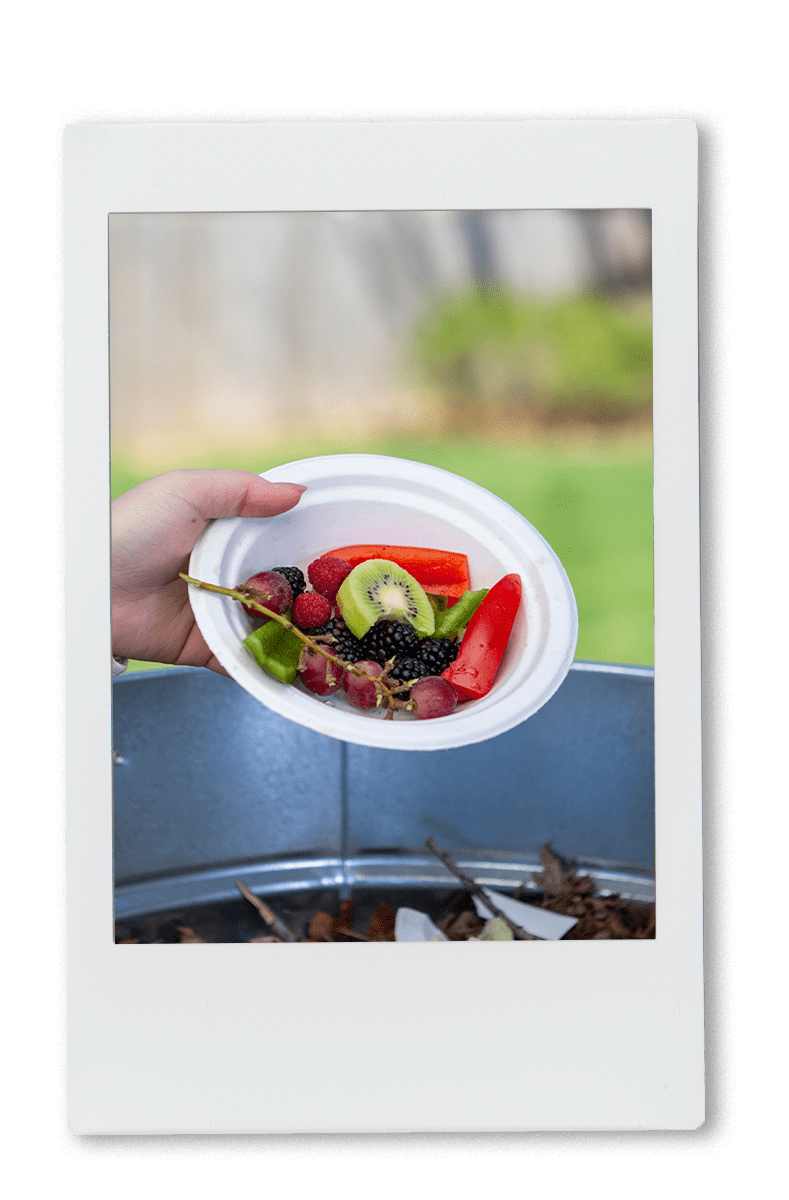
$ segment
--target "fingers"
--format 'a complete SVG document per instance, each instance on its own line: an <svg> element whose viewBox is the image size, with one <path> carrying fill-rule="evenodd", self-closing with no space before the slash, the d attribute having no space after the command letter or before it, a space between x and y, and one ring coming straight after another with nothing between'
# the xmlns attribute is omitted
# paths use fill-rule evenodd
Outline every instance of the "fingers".
<svg viewBox="0 0 789 1200"><path fill-rule="evenodd" d="M227 517L269 517L288 511L296 505L305 489L302 485L291 483L272 483L251 472L229 469L191 469L170 472L164 477L181 498L189 503L204 520Z"/></svg>
<svg viewBox="0 0 789 1200"><path fill-rule="evenodd" d="M237 515L244 517L270 516L285 512L295 507L307 487L292 483L272 483L255 476L246 494L243 509Z"/></svg>
<svg viewBox="0 0 789 1200"><path fill-rule="evenodd" d="M112 579L114 632L119 645L134 642L128 657L203 665L224 674L220 664L210 658L208 646L189 647L185 657L177 658L184 622L184 609L192 621L185 585L178 574L187 567L188 558L207 521L213 518L270 518L294 508L306 488L292 483L272 483L251 472L228 469L186 469L171 471L144 481L112 503ZM147 654L139 648L142 642L155 648Z"/></svg>

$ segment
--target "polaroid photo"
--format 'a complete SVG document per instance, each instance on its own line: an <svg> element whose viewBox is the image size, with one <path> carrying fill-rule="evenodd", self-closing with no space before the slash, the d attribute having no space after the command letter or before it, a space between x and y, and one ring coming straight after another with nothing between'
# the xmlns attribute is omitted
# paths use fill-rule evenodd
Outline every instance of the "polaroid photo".
<svg viewBox="0 0 789 1200"><path fill-rule="evenodd" d="M66 125L62 142L64 321L66 972L67 1132L74 1135L569 1132L698 1129L705 1120L704 955L699 533L698 143L692 120L488 120L153 122ZM473 568L459 595L523 571L524 608L496 694L436 720L366 715L269 679L256 684L242 640L256 625L233 600L199 597L206 639L227 675L199 668L113 673L109 487L191 465L237 467L307 485L312 526L293 549L296 506L270 544L300 560L357 542L424 547L452 535ZM512 908L517 888L546 882L545 841L597 875L598 893L655 905L655 927L628 938L599 923L600 936L571 937L580 913ZM317 914L354 896L403 895L398 938L343 937L277 944L275 926L241 896L236 882L303 933ZM419 897L464 886L425 844L428 836L488 891L464 916L480 938L450 937ZM235 579L294 563L260 562L259 538L231 519L200 562ZM644 476L595 466L599 427L613 428L629 403L625 424L652 459ZM606 554L644 595L654 578L654 627L639 635L607 600ZM553 533L500 497L544 471ZM608 510L642 523L631 538L594 527ZM240 929L220 922L231 901L249 907ZM212 904L208 937L182 915ZM517 920L538 919L531 937L511 936ZM585 619L596 587L600 635ZM348 455L347 474L324 467L331 456ZM555 446L570 447L558 486ZM607 503L589 502L617 476ZM251 466L258 445L276 457ZM435 455L420 474L420 444ZM349 513L367 511L362 536Z"/></svg>

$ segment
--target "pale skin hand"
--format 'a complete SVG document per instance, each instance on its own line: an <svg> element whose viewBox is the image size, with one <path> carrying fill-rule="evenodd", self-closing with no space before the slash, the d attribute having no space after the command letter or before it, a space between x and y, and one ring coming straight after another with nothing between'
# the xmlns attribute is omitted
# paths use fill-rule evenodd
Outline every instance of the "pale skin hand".
<svg viewBox="0 0 789 1200"><path fill-rule="evenodd" d="M173 470L144 482L112 502L112 626L113 656L168 664L202 666L227 675L206 644L196 624L189 601L187 585L178 574L187 571L190 553L210 517L273 517L294 507L305 489L299 485L287 483L270 484L253 473L227 469Z"/></svg>

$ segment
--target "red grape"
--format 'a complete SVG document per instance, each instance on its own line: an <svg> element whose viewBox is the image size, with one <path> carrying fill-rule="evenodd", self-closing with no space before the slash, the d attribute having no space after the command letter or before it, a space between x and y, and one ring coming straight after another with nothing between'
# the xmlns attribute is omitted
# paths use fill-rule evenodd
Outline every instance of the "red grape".
<svg viewBox="0 0 789 1200"><path fill-rule="evenodd" d="M337 691L343 682L344 668L328 659L322 653L304 648L302 652L299 664L299 671L301 680L307 689L317 695L329 695Z"/></svg>
<svg viewBox="0 0 789 1200"><path fill-rule="evenodd" d="M427 719L445 716L453 712L458 702L458 694L452 684L446 679L439 676L427 676L414 684L410 691L410 701L414 702L413 710L418 719Z"/></svg>
<svg viewBox="0 0 789 1200"><path fill-rule="evenodd" d="M374 708L381 692L372 679L356 674L350 669L345 672L344 689L349 701L356 707L363 709ZM382 673L383 669L380 664L367 660L362 660L353 665L363 670L370 676L379 677Z"/></svg>
<svg viewBox="0 0 789 1200"><path fill-rule="evenodd" d="M253 575L243 586L253 590L256 594L250 597L268 608L273 612L280 615L288 611L291 607L293 600L291 587L286 577L274 571L265 571ZM251 616L261 620L267 620L266 616L247 605L243 605L246 612Z"/></svg>

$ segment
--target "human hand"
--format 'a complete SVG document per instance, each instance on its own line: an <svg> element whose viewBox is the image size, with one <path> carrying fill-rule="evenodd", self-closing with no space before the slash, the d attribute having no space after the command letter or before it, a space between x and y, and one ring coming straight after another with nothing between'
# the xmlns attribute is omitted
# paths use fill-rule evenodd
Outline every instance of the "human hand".
<svg viewBox="0 0 789 1200"><path fill-rule="evenodd" d="M251 472L228 469L187 469L170 471L143 482L112 502L112 654L119 658L132 658L168 664L202 666L227 675L208 647L196 625L189 600L187 586L178 573L187 570L190 554L208 519L224 517L269 517L294 508L305 488L298 484L268 482Z"/></svg>

